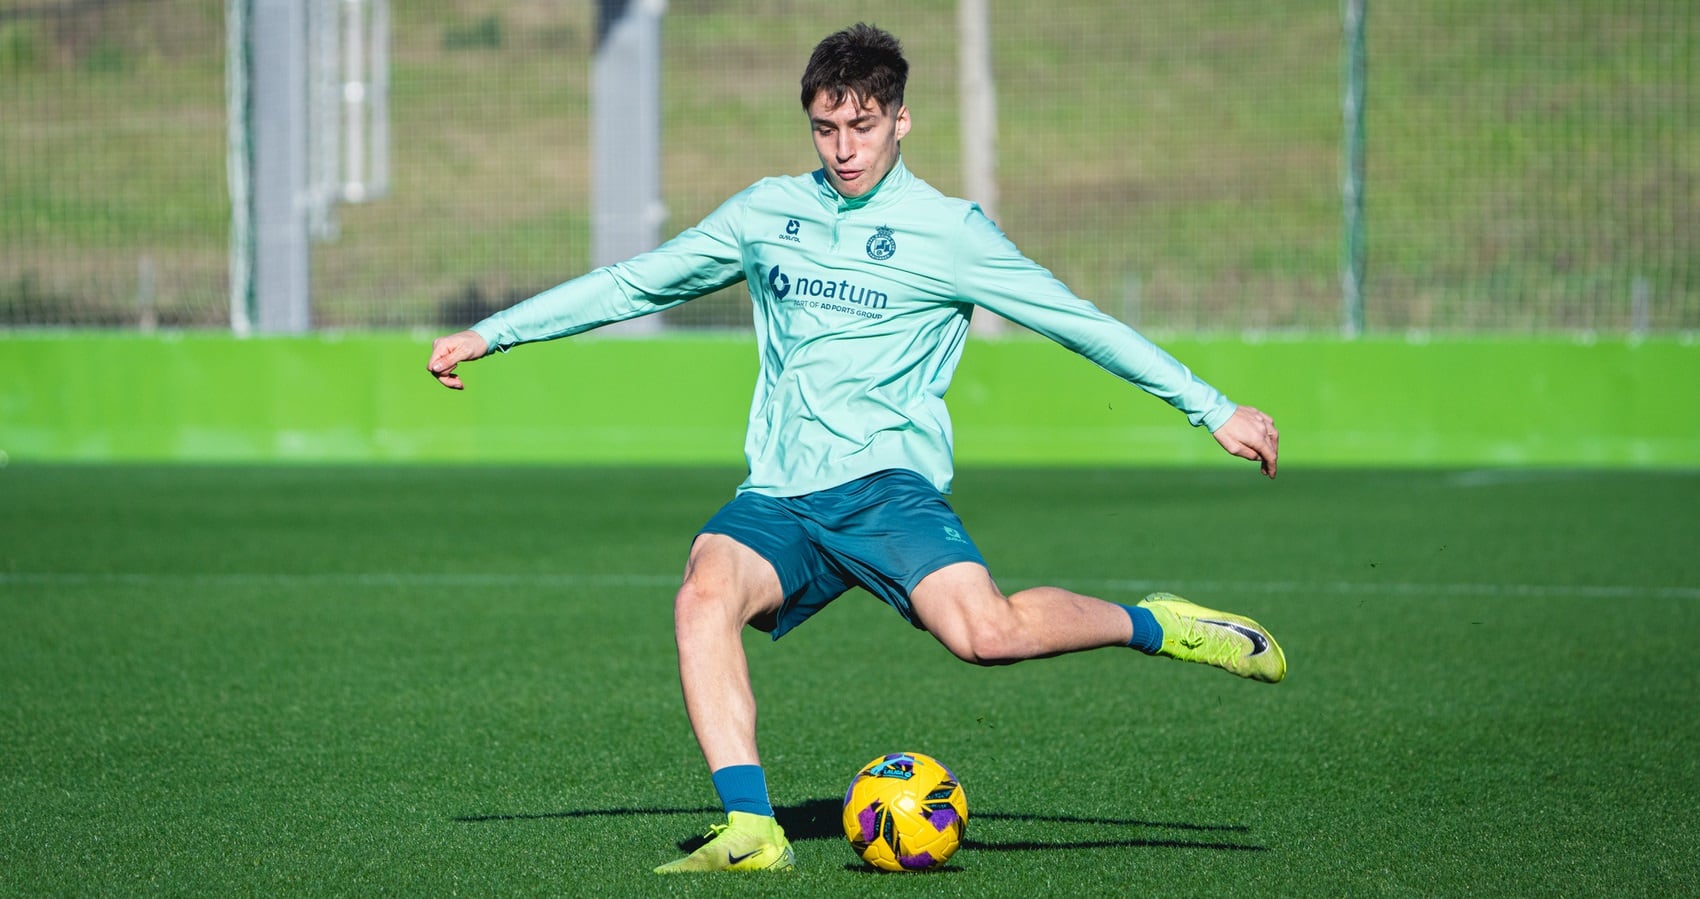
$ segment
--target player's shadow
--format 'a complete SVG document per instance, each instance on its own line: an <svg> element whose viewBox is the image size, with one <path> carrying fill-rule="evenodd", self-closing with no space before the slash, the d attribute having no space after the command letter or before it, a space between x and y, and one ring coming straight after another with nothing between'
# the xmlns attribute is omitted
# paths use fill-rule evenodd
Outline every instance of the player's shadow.
<svg viewBox="0 0 1700 899"><path fill-rule="evenodd" d="M1045 832L1052 839L1038 840L965 838L964 849L1000 852L1128 847L1156 847L1248 852L1267 851L1267 847L1224 840L1228 835L1250 833L1247 826L1154 821L1134 819L970 811L968 833L974 833L973 823L977 821L1021 822L1046 825ZM840 799L814 799L798 805L776 809L776 816L791 839L843 839ZM1157 831L1157 835L1123 838L1070 840L1054 838L1064 833L1057 825L1129 827Z"/></svg>
<svg viewBox="0 0 1700 899"><path fill-rule="evenodd" d="M1195 837L1157 835L1133 838L1066 840L1011 840L981 841L970 837L963 840L963 848L984 851L1014 851L1134 847L1174 848L1239 852L1268 852L1267 847L1243 842L1226 842L1221 838L1211 838L1215 834L1247 834L1250 829L1244 825L1222 825L1057 815L991 813L971 814L970 819L1042 823L1047 825L1046 833L1056 833L1056 824L1131 827L1183 834L1199 834Z"/></svg>
<svg viewBox="0 0 1700 899"><path fill-rule="evenodd" d="M775 807L775 816L789 839L795 841L830 839L842 839L841 804L838 800L818 799L797 805ZM705 807L696 808L631 808L597 809L521 814L491 814L458 816L452 820L458 823L486 823L640 815L689 815L711 820L724 817L721 808ZM707 840L700 832L678 841L679 848L686 852L694 851Z"/></svg>
<svg viewBox="0 0 1700 899"><path fill-rule="evenodd" d="M967 838L962 845L968 850L1000 852L1111 848L1171 848L1243 852L1266 852L1268 847L1229 840L1230 835L1250 833L1246 825L1151 821L1134 819L970 811L970 834L974 820L1042 824L1049 839L1040 840ZM812 799L799 804L775 807L775 816L791 841L843 840L841 798ZM705 807L692 808L634 808L592 809L526 814L463 815L452 819L460 824L638 815L689 815L713 818L723 814L719 808ZM1058 825L1103 826L1138 828L1156 833L1138 837L1061 840ZM681 851L691 852L705 841L703 835L695 834L678 842Z"/></svg>
<svg viewBox="0 0 1700 899"><path fill-rule="evenodd" d="M662 807L589 809L534 813L478 814L457 816L451 819L454 823L474 824L585 818L652 815L723 815L722 809L704 806L695 808L674 808Z"/></svg>

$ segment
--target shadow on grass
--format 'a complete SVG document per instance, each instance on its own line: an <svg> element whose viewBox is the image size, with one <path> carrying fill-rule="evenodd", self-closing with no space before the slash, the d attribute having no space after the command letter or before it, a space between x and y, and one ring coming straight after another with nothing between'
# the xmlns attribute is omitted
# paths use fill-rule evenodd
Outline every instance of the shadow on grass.
<svg viewBox="0 0 1700 899"><path fill-rule="evenodd" d="M978 851L1005 852L1068 849L1130 848L1173 848L1244 852L1268 851L1264 846L1200 838L1192 839L1175 836L1152 836L1122 839L965 840L962 847ZM970 821L999 821L1051 825L1118 826L1197 834L1246 834L1250 830L1245 825L1147 821L1138 819L990 812L971 812ZM799 804L775 807L775 816L791 841L843 839L841 799L813 799ZM675 808L658 807L577 810L526 814L459 815L454 822L471 824L638 815L688 815L718 818L723 812L715 807ZM705 841L703 835L694 835L677 843L682 851L691 852ZM1055 833L1058 828L1050 828L1046 833Z"/></svg>
<svg viewBox="0 0 1700 899"><path fill-rule="evenodd" d="M458 816L452 819L456 823L475 824L584 818L650 815L723 815L721 808L704 806L696 808L666 808L662 807L613 809L594 809L536 813L496 814Z"/></svg>

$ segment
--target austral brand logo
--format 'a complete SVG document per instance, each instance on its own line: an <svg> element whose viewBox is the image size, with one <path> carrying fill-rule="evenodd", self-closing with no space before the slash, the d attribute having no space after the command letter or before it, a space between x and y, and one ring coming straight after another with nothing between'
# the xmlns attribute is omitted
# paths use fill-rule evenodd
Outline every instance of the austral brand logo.
<svg viewBox="0 0 1700 899"><path fill-rule="evenodd" d="M800 243L801 239L799 235L800 229L800 222L793 218L788 220L783 233L780 237L780 239L796 243Z"/></svg>
<svg viewBox="0 0 1700 899"><path fill-rule="evenodd" d="M869 310L888 308L889 298L886 292L840 280L787 274L777 264L770 268L766 281L770 294L777 301L802 304L821 309L849 313L872 318L883 318L881 314Z"/></svg>
<svg viewBox="0 0 1700 899"><path fill-rule="evenodd" d="M868 241L866 245L866 252L869 257L878 261L889 260L895 253L897 247L892 228L885 226L879 226L874 234Z"/></svg>

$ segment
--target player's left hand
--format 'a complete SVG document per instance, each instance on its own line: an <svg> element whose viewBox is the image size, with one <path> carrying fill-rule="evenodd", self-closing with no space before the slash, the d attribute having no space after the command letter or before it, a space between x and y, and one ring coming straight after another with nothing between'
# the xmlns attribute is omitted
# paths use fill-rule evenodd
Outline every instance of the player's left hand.
<svg viewBox="0 0 1700 899"><path fill-rule="evenodd" d="M1270 416L1253 407L1241 405L1237 408L1232 417L1213 433L1214 438L1228 452L1239 457L1260 462L1262 473L1272 479L1276 477L1279 435Z"/></svg>
<svg viewBox="0 0 1700 899"><path fill-rule="evenodd" d="M481 358L490 350L484 339L474 331L466 330L434 340L427 370L444 386L457 390L464 389L464 383L455 371L457 365L461 362Z"/></svg>

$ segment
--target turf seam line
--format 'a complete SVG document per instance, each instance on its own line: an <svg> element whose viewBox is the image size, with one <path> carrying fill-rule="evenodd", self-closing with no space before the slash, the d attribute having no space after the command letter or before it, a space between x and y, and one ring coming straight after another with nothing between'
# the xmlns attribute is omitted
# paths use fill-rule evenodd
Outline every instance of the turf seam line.
<svg viewBox="0 0 1700 899"><path fill-rule="evenodd" d="M187 583L243 585L351 584L364 586L577 587L670 587L679 584L679 576L659 574L506 573L288 572L208 573L93 572L20 572L0 572L0 585L133 585ZM1004 583L1048 583L1109 593L1139 593L1162 589L1213 595L1244 594L1305 593L1421 596L1428 595L1508 598L1549 596L1600 599L1646 598L1700 600L1700 586L1674 586L1376 582L1322 581L1214 581L1187 579L1074 579L1049 577L1015 578L1004 576Z"/></svg>

